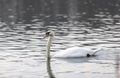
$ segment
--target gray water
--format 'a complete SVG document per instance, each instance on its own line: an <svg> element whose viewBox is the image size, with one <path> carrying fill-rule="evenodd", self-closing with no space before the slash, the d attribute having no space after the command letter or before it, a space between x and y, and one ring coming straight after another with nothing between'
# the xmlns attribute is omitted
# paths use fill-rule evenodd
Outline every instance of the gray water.
<svg viewBox="0 0 120 78"><path fill-rule="evenodd" d="M119 25L108 25L102 26L98 28L87 27L81 24L75 25L77 26L64 24L61 26L53 26L39 27L39 29L29 30L23 30L21 25L21 30L16 28L16 30L9 31L5 31L1 30L0 33L0 78L49 78L47 71L46 62L46 50L45 52L46 47L46 43L47 39L42 39L41 33L42 34L46 32L46 30L53 30L55 31L55 35L51 48L51 55L54 55L55 52L68 48L76 46L87 48L95 49L98 48L102 48L102 50L99 55L95 57L85 58L71 58L63 59L51 58L51 68L53 73L56 78L116 78L119 76L116 74L120 72L120 71L117 67L117 63L120 62L115 60L119 58L120 57L115 55L118 55L120 50L120 29Z"/></svg>

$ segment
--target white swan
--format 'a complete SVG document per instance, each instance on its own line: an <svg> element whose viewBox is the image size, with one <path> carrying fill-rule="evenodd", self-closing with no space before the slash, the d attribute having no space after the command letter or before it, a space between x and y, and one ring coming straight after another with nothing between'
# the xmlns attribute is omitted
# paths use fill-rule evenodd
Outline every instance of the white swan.
<svg viewBox="0 0 120 78"><path fill-rule="evenodd" d="M94 50L88 49L77 47L71 47L73 48L69 48L65 50L60 50L62 51L58 52L54 55L52 56L55 57L67 58L70 57L86 57L95 56L96 53L100 50L102 49ZM46 47L47 57L50 58L50 48L53 36L54 36L54 32L52 31L48 32L45 34L45 37L48 37L48 41L46 46L47 48Z"/></svg>

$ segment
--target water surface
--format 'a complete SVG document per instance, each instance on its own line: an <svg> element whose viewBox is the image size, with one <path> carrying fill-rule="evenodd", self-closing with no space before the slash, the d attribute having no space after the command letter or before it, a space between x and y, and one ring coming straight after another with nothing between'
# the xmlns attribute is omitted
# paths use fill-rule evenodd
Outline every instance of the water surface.
<svg viewBox="0 0 120 78"><path fill-rule="evenodd" d="M53 30L55 31L55 35L52 46L51 47L51 55L55 54L54 53L67 48L77 46L81 47L94 49L98 48L102 48L102 52L101 50L99 54L98 52L98 56L89 58L76 58L62 59L52 58L51 61L51 68L53 73L56 78L107 78L116 78L117 74L116 73L120 70L116 69L117 63L116 59L120 58L119 57L118 55L120 50L119 51L120 43L120 29L119 25L113 25L115 26L110 25L102 26L99 28L86 27L86 26L80 24L76 25L68 25L64 24L60 26L54 26L38 27L40 28L34 27L33 29L29 30L25 30L24 27L19 28L15 30L9 31L5 31L1 30L0 33L0 78L49 78L46 67L46 59L45 55L46 55L45 49L47 39L42 39L41 34L45 33L47 29L48 30Z"/></svg>

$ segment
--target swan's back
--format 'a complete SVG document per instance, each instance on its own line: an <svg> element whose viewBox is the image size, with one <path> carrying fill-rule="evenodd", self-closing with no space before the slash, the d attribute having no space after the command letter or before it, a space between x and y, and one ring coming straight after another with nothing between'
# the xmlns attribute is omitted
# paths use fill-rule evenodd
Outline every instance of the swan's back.
<svg viewBox="0 0 120 78"><path fill-rule="evenodd" d="M86 57L88 53L89 54L93 54L95 52L93 50L89 49L82 48L78 47L71 47L73 48L68 48L68 49L57 52L53 57L65 57L63 58L72 57Z"/></svg>

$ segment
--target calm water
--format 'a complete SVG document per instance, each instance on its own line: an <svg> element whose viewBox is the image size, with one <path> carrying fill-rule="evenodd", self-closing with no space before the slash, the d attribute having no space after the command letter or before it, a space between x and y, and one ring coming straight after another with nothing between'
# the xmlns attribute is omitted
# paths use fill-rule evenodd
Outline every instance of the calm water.
<svg viewBox="0 0 120 78"><path fill-rule="evenodd" d="M97 48L103 48L103 49L99 54L97 57L85 58L78 58L60 59L52 58L51 61L51 68L53 73L56 78L117 78L117 74L120 70L115 68L117 67L116 63L117 63L115 59L119 58L119 57L115 55L118 54L120 50L120 29L119 25L108 25L97 28L86 27L83 25L79 24L75 26L73 25L68 25L64 24L61 26L53 26L39 27L37 30L37 26L32 29L34 30L23 30L24 26L20 28L15 30L16 31L5 31L1 30L0 33L0 78L49 78L47 71L46 64L46 56L45 58L46 53L45 51L46 47L45 46L47 39L42 39L41 34L45 33L46 30L51 30L51 29L55 31L55 35L51 49L51 55L60 50L71 47L76 46L94 49Z"/></svg>

